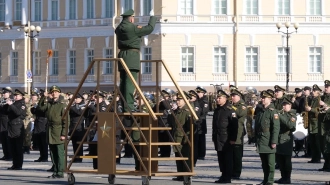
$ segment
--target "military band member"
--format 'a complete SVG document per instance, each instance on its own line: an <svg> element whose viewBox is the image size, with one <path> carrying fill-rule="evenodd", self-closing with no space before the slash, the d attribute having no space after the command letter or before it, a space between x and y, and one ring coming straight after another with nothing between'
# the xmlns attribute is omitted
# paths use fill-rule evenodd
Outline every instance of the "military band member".
<svg viewBox="0 0 330 185"><path fill-rule="evenodd" d="M199 102L198 101L199 97L196 91L192 90L188 91L189 95L192 98L189 100L191 105L195 111L196 115L198 116L199 120L195 121L194 130L194 166L196 166L197 161L198 157L198 153L199 149L198 145L199 143L199 136L202 134L198 134L201 132L202 128L202 118L201 120L202 110L203 110L200 106Z"/></svg>
<svg viewBox="0 0 330 185"><path fill-rule="evenodd" d="M281 177L279 180L275 181L275 183L282 184L291 184L291 180L292 162L291 162L293 147L293 134L292 134L295 130L296 122L297 118L296 117L296 111L295 109L291 109L293 104L288 98L284 98L282 102L283 108L280 112L279 116L280 120L280 129L278 141L278 144L276 148L276 157L279 164L281 173Z"/></svg>
<svg viewBox="0 0 330 185"><path fill-rule="evenodd" d="M321 171L325 171L330 172L330 108L330 82L329 80L325 80L324 85L325 87L323 96L321 97L320 104L320 111L318 117L319 126L324 132L322 136L321 147L323 153L324 164L322 168L318 170Z"/></svg>
<svg viewBox="0 0 330 185"><path fill-rule="evenodd" d="M202 109L200 117L201 125L201 129L202 130L198 131L199 136L198 147L198 159L203 160L204 160L206 153L206 138L207 130L206 117L209 110L207 96L205 95L207 92L205 88L198 86L195 90L197 93L199 97L199 99L198 101L200 105L201 110Z"/></svg>
<svg viewBox="0 0 330 185"><path fill-rule="evenodd" d="M182 92L185 94L183 95L177 93L176 97L177 97L176 101L177 107L178 108L173 111L175 113L168 116L168 122L172 123L173 129L173 134L174 142L182 144L180 145L173 146L173 150L175 154L175 157L181 157L180 153L183 155L181 156L189 159L185 161L179 160L176 160L177 173L178 172L189 172L189 171L186 166L185 163L186 162L189 168L191 168L190 166L191 162L191 158L190 147L187 140L185 136L185 134L187 135L188 139L190 138L191 116L188 107L185 102L183 98L184 95L188 101L191 98L187 92ZM177 177L172 179L172 180L179 181L184 181L184 177L183 176L179 176ZM182 129L179 129L181 125ZM174 121L177 120L178 122Z"/></svg>
<svg viewBox="0 0 330 185"><path fill-rule="evenodd" d="M245 129L244 124L247 114L247 108L244 101L243 100L244 95L236 89L232 89L230 94L232 102L232 107L236 114L236 116L238 120L238 125L237 138L234 145L233 146L233 169L232 178L235 179L239 179L241 174L242 168L243 148L243 140L246 133Z"/></svg>
<svg viewBox="0 0 330 185"><path fill-rule="evenodd" d="M318 109L320 106L320 93L323 91L317 86L319 85L315 84L313 86L313 97L308 103L309 106L306 106L304 110L308 112L308 128L309 136L308 134L309 139L309 143L311 148L311 153L312 157L311 161L308 161L308 163L321 163L321 155L320 138L321 134L319 130L318 123Z"/></svg>
<svg viewBox="0 0 330 185"><path fill-rule="evenodd" d="M282 110L282 102L284 99L285 89L277 85L275 85L274 88L274 95L276 99L273 103L274 103L274 105L275 109L280 110Z"/></svg>
<svg viewBox="0 0 330 185"><path fill-rule="evenodd" d="M295 88L295 94L291 101L294 103L292 107L293 110L294 108L297 112L298 113L300 114L301 112L300 107L299 103L300 104L301 99L303 99L303 97L302 93L303 89L299 88Z"/></svg>
<svg viewBox="0 0 330 185"><path fill-rule="evenodd" d="M8 114L7 110L8 108L8 104L6 103L7 99L13 99L12 94L11 96L12 90L10 87L4 87L6 88L2 88L3 97L1 98L0 107L0 135L2 144L2 148L4 156L1 158L0 159L0 160L4 160L11 161L12 159L12 152L10 140L8 134Z"/></svg>
<svg viewBox="0 0 330 185"><path fill-rule="evenodd" d="M264 108L256 117L255 123L256 143L257 151L259 154L262 163L262 167L264 175L263 180L261 184L266 185L272 185L274 181L275 161L276 146L278 142L278 136L280 127L279 114L272 103L272 99L274 98L274 94L264 90L261 94L262 102Z"/></svg>
<svg viewBox="0 0 330 185"><path fill-rule="evenodd" d="M74 104L71 106L69 114L70 114L70 121L69 134L67 135L71 136L72 143L73 149L73 151L75 154L78 148L79 144L78 142L82 142L83 137L85 133L85 129L84 124L85 117L80 115L84 114L83 113L84 108L85 110L85 104L83 96L78 93L77 94L74 100ZM77 156L83 156L83 147L81 147L77 153ZM82 162L82 158L76 158L72 161L75 163L77 163ZM77 126L75 130L74 129L75 127L77 123ZM71 135L73 131L74 130L74 132L72 136ZM80 120L80 122L78 124L79 118Z"/></svg>
<svg viewBox="0 0 330 185"><path fill-rule="evenodd" d="M63 116L67 105L63 102L64 98L60 96L61 90L58 86L55 85L50 87L49 91L51 94L52 99L47 99L48 95L46 91L43 97L41 97L38 103L38 110L45 112L47 120L47 139L49 146L51 157L54 169L53 170L53 174L47 178L65 178L63 173L64 169L64 142L67 136L66 120L70 124L69 115L68 113L67 118L62 120L62 116Z"/></svg>
<svg viewBox="0 0 330 185"><path fill-rule="evenodd" d="M23 119L24 127L24 143L23 141L24 154L30 154L31 143L32 135L31 129L32 127L32 122L30 121L34 120L33 114L31 112L31 104L29 96L26 94L23 99L24 99L26 106L26 116L24 120Z"/></svg>
<svg viewBox="0 0 330 185"><path fill-rule="evenodd" d="M220 171L222 174L219 179L214 183L231 183L231 179L233 170L233 146L237 139L238 123L238 119L236 114L234 110L230 104L228 100L230 96L222 90L218 90L217 93L217 99L216 97L217 106L214 112L212 123L212 141L214 142L214 146L217 153L218 160Z"/></svg>
<svg viewBox="0 0 330 185"><path fill-rule="evenodd" d="M6 99L6 103L8 104L7 113L8 111L8 135L10 139L10 142L13 156L13 165L7 170L22 170L23 160L23 147L24 131L24 127L23 120L25 119L26 115L26 108L25 101L22 97L26 94L25 93L20 91L17 89L15 89L14 98L14 102L10 99Z"/></svg>

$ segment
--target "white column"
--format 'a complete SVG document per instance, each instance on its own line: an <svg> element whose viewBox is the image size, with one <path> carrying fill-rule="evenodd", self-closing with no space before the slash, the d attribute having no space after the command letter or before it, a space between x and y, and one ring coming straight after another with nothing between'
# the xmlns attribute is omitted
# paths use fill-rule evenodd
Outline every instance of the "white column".
<svg viewBox="0 0 330 185"><path fill-rule="evenodd" d="M28 16L29 9L27 8L29 8L28 5L28 1L26 0L25 1L23 0L22 3L22 19L21 23L22 25L26 25L27 24Z"/></svg>
<svg viewBox="0 0 330 185"><path fill-rule="evenodd" d="M12 10L12 2L13 4L12 0L6 0L5 3L5 25L7 26L12 25L13 16L14 12Z"/></svg>

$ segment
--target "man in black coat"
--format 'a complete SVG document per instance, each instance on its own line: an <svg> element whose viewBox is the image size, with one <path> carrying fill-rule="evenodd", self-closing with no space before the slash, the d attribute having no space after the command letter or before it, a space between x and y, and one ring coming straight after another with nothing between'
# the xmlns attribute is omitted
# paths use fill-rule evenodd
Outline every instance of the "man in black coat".
<svg viewBox="0 0 330 185"><path fill-rule="evenodd" d="M6 100L8 99L12 99L11 95L12 91L10 87L7 87L2 89L3 96L1 99L2 102L0 102L0 135L2 143L2 148L4 156L1 158L0 159L0 160L4 160L11 161L12 159L11 145L10 142L8 135L8 113L7 115L8 104L6 104Z"/></svg>
<svg viewBox="0 0 330 185"><path fill-rule="evenodd" d="M6 102L8 105L8 110L7 108L9 122L8 123L8 136L9 136L12 149L13 159L13 165L7 170L22 170L23 160L23 147L24 131L24 127L23 120L25 119L26 115L26 106L23 97L26 94L16 89L15 88L14 99L14 103L11 99L7 99Z"/></svg>
<svg viewBox="0 0 330 185"><path fill-rule="evenodd" d="M233 168L233 146L237 138L238 126L238 120L235 112L231 105L228 102L229 95L225 92L221 90L217 91L217 96L216 100L217 106L214 112L212 124L212 140L214 143L215 149L217 152L219 166L222 173L222 176L214 183L231 183L231 180Z"/></svg>

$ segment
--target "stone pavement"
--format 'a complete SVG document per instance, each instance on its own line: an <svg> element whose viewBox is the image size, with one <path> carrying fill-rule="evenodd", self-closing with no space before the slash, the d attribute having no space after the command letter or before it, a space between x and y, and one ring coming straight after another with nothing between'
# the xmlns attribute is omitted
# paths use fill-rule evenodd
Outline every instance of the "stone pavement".
<svg viewBox="0 0 330 185"><path fill-rule="evenodd" d="M52 174L45 171L51 167L51 162L45 162L37 163L32 161L39 157L39 153L37 151L33 151L28 155L24 155L23 171L10 171L6 169L11 166L11 162L5 161L0 161L0 185L23 185L63 184L67 184L67 177L55 180L46 178L48 176ZM206 158L197 162L197 167L194 169L197 175L193 177L192 184L197 185L214 184L213 182L219 178L220 174L216 155L211 138L211 117L208 117L207 152ZM317 169L321 168L323 164L310 164L306 162L311 159L298 157L300 158L293 158L292 184L314 184L321 185L330 180L330 172L318 172ZM255 151L255 146L246 144L244 147L243 170L240 180L233 180L231 184L257 184L261 182L263 176L260 159L258 155ZM76 180L75 185L104 184L108 184L107 175L99 174L90 174L74 173ZM128 184L137 185L142 183L141 177L137 176L131 176L117 175L116 180L116 184ZM172 177L153 177L149 184L154 185L181 185L183 182L176 182L171 180ZM133 158L122 158L121 164L117 165L117 169L134 169L134 162ZM82 163L74 163L72 169L92 169L92 159L84 159ZM175 161L167 162L159 161L159 169L166 171L175 171ZM280 176L280 172L276 169L275 178L277 180ZM69 149L69 154L72 153L72 147L70 144ZM0 157L4 156L0 150Z"/></svg>

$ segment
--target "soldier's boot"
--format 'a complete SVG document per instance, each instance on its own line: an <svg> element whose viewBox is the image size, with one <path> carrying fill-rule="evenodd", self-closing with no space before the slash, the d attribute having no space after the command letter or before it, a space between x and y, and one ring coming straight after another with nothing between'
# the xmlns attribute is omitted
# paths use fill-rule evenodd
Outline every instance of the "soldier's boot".
<svg viewBox="0 0 330 185"><path fill-rule="evenodd" d="M283 173L281 170L281 178L279 180L275 180L274 182L280 184L281 184L285 177L284 171Z"/></svg>
<svg viewBox="0 0 330 185"><path fill-rule="evenodd" d="M28 146L24 146L24 154L30 154L30 147Z"/></svg>

